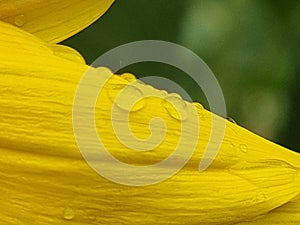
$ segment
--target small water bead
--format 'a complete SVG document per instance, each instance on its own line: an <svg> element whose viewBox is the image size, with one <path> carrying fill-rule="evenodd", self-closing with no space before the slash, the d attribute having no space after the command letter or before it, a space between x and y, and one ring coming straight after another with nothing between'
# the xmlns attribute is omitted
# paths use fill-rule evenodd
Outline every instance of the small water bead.
<svg viewBox="0 0 300 225"><path fill-rule="evenodd" d="M167 96L168 94L168 92L164 90L162 90L159 92L163 95L161 96Z"/></svg>
<svg viewBox="0 0 300 225"><path fill-rule="evenodd" d="M25 15L21 14L22 15L18 15L14 18L14 22L16 26L21 27L25 24L26 20Z"/></svg>
<svg viewBox="0 0 300 225"><path fill-rule="evenodd" d="M145 106L145 102L143 99L144 95L140 89L132 85L125 85L127 86L122 86L121 90L119 86L119 88L110 90L111 94L112 95L109 95L112 101L114 101L117 106L122 109L128 111L137 111L141 109ZM116 91L118 92L117 96L115 95Z"/></svg>
<svg viewBox="0 0 300 225"><path fill-rule="evenodd" d="M241 144L240 143L239 148L243 153L247 153L248 149L248 148L245 144Z"/></svg>
<svg viewBox="0 0 300 225"><path fill-rule="evenodd" d="M198 114L200 119L205 120L205 116L204 109L203 105L197 102L193 102L193 105L196 107L197 113Z"/></svg>
<svg viewBox="0 0 300 225"><path fill-rule="evenodd" d="M121 74L121 77L126 80L130 82L132 82L136 81L136 77L132 74L128 73L123 73L125 74Z"/></svg>
<svg viewBox="0 0 300 225"><path fill-rule="evenodd" d="M75 217L75 213L73 209L68 207L64 209L63 218L67 220L71 220Z"/></svg>
<svg viewBox="0 0 300 225"><path fill-rule="evenodd" d="M222 160L227 163L230 162L232 164L233 164L237 163L239 159L238 156L238 149L237 149L235 144L229 141L225 141L224 140L223 145L226 150L227 151L223 151L219 153L221 160ZM229 169L231 168L228 168L226 165L227 169Z"/></svg>
<svg viewBox="0 0 300 225"><path fill-rule="evenodd" d="M233 118L229 117L225 118L230 122L234 124L237 124L235 120Z"/></svg>
<svg viewBox="0 0 300 225"><path fill-rule="evenodd" d="M205 109L204 108L203 105L197 102L193 102L193 105L198 109L201 111Z"/></svg>
<svg viewBox="0 0 300 225"><path fill-rule="evenodd" d="M163 105L166 110L167 110L170 116L178 120L186 120L188 116L188 110L186 102L182 100L182 98L177 94L168 94L164 99Z"/></svg>
<svg viewBox="0 0 300 225"><path fill-rule="evenodd" d="M257 204L258 203L266 201L267 197L267 195L263 192L259 192L258 194L257 192L256 199Z"/></svg>

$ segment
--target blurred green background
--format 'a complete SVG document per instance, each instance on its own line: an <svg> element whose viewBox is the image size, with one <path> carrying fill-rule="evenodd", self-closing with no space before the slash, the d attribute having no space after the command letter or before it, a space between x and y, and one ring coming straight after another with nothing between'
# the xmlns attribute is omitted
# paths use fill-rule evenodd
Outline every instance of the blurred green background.
<svg viewBox="0 0 300 225"><path fill-rule="evenodd" d="M193 51L205 61L215 74L223 91L226 102L228 115L234 119L237 123L265 137L292 149L300 151L300 92L300 2L296 0L285 1L281 0L158 0L117 0L106 14L98 21L80 33L64 42L64 44L74 47L85 57L86 61L90 64L98 57L110 49L129 42L150 39L169 41L177 43L186 47ZM146 62L127 67L121 70L134 73L139 78L147 76L162 76L170 79L181 85L195 101L199 101L208 107L205 97L197 85L182 72L170 66L157 63Z"/></svg>

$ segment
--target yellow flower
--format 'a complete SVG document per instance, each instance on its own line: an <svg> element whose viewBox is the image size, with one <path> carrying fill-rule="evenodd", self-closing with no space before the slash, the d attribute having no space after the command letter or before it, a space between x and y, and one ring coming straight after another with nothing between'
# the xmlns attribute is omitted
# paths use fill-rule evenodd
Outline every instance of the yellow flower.
<svg viewBox="0 0 300 225"><path fill-rule="evenodd" d="M256 224L271 225L276 224L295 225L300 223L300 155L266 140L233 123L226 121L225 135L216 158L207 170L199 172L198 165L210 137L212 114L198 105L196 109L196 117L200 122L200 131L196 149L188 163L175 175L164 181L148 186L128 186L115 183L97 174L84 159L76 143L73 131L72 117L73 101L80 79L87 70L99 76L99 82L104 85L95 108L97 132L102 139L103 143L116 158L131 165L144 166L159 162L171 154L180 138L181 132L180 121L174 118L166 108L162 107L162 98L166 93L140 83L132 84L135 88L154 95L144 99L141 106L130 115L130 127L133 134L140 138L147 138L150 134L148 123L153 117L161 117L167 126L165 139L151 151L143 152L135 152L120 142L115 135L111 113L113 102L120 89L130 83L134 78L129 74L110 76L108 68L89 68L75 50L59 45L52 44L66 38L82 29L104 13L113 1L50 1L5 1L0 1L0 16L4 22L0 22L0 150L1 154L0 161L0 224L71 224L75 225L92 224L188 224L225 225L234 224L245 225ZM125 112L119 111L119 124L126 123ZM185 139L184 146L189 149L191 143ZM157 133L163 131L161 127L155 127ZM190 106L193 104L181 101L179 102ZM110 163L101 162L109 168ZM144 179L155 179L154 175ZM93 83L86 87L93 89ZM82 124L83 132L86 127Z"/></svg>

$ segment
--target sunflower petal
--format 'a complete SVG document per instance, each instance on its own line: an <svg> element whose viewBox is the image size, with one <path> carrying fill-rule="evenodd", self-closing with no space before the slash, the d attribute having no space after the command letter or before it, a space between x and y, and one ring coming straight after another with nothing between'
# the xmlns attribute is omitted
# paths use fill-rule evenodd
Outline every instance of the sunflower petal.
<svg viewBox="0 0 300 225"><path fill-rule="evenodd" d="M276 209L263 216L262 217L252 221L240 223L236 225L295 225L300 224L300 199L297 200L293 201L292 201L283 206Z"/></svg>
<svg viewBox="0 0 300 225"><path fill-rule="evenodd" d="M17 0L0 0L0 20L13 24L29 32L50 43L57 43L68 38L82 30L95 21L106 12L106 10L110 7L114 0L87 0L83 1L79 0L29 0L25 1Z"/></svg>
<svg viewBox="0 0 300 225"><path fill-rule="evenodd" d="M97 84L102 84L110 77L99 94L95 109L95 118L98 134L113 156L124 162L133 165L143 166L159 162L168 157L182 138L181 125L177 117L166 108L164 97L169 94L141 83L134 83L134 89L151 95L130 115L130 131L141 139L146 138L150 135L148 121L155 117L159 117L165 122L167 129L163 142L147 152L134 151L118 141L112 123L127 124L126 115L127 101L118 102L117 98L119 89L127 85L133 77L126 74L122 77L110 74L109 70L104 68L90 68L78 60L55 53L49 45L24 31L5 23L0 22L0 151L1 155L0 160L0 224L7 224L52 224L66 224L70 222L75 225L94 224L198 224L214 225L231 224L253 220L262 215L269 215L290 204L299 196L300 184L299 174L300 158L299 154L289 151L254 134L237 125L227 122L224 139L217 157L211 166L205 172L199 172L198 165L210 137L212 113L202 108L197 109L195 115L201 121L200 133L195 151L190 160L180 171L162 182L142 187L128 186L113 182L97 174L84 159L74 137L72 114L74 98L79 82L88 69L96 75L97 80L86 85L86 91L97 88ZM99 164L115 170L114 164L100 157ZM112 119L111 109L115 101L118 108L118 118ZM183 140L183 149L189 149L193 140L189 138ZM157 133L163 132L165 127L149 126ZM129 170L122 170L123 177L130 177ZM88 134L87 124L82 123L82 131ZM161 171L174 167L176 164L167 164ZM152 179L160 174L149 174L145 179ZM192 134L189 127L185 133L192 138ZM135 97L131 92L125 100ZM188 106L193 104L179 101ZM87 137L86 144L92 145ZM184 155L178 155L179 162ZM85 110L84 104L79 110Z"/></svg>
<svg viewBox="0 0 300 225"><path fill-rule="evenodd" d="M72 48L67 46L56 44L52 45L47 46L53 51L54 55L56 55L63 58L76 62L80 63L85 64L85 60L79 52Z"/></svg>

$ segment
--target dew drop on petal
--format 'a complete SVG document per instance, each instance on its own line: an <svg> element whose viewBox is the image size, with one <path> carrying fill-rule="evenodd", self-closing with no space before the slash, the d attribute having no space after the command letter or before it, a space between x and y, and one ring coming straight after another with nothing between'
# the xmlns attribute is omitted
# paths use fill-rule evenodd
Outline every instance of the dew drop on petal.
<svg viewBox="0 0 300 225"><path fill-rule="evenodd" d="M14 18L14 22L16 26L21 27L25 24L26 20L25 15L21 14L19 15L18 15Z"/></svg>
<svg viewBox="0 0 300 225"><path fill-rule="evenodd" d="M120 108L127 111L137 111L141 109L145 106L145 102L143 99L143 95L142 91L138 88L132 85L128 85L124 87L122 88L124 89L119 90L119 94L114 99L115 102L114 103Z"/></svg>
<svg viewBox="0 0 300 225"><path fill-rule="evenodd" d="M130 82L132 82L136 81L136 77L132 74L128 73L123 73L125 74L121 74L121 77L126 80Z"/></svg>
<svg viewBox="0 0 300 225"><path fill-rule="evenodd" d="M229 117L225 118L230 122L234 124L237 124L235 120L233 118Z"/></svg>
<svg viewBox="0 0 300 225"><path fill-rule="evenodd" d="M241 152L242 151L243 153L247 153L248 149L248 147L244 144L240 144L239 148Z"/></svg>
<svg viewBox="0 0 300 225"><path fill-rule="evenodd" d="M203 105L197 102L193 102L193 104L196 108L198 114L200 118L200 119L205 120L204 108Z"/></svg>
<svg viewBox="0 0 300 225"><path fill-rule="evenodd" d="M68 207L66 209L65 207L63 214L63 218L66 220L71 220L75 217L75 213L73 209Z"/></svg>
<svg viewBox="0 0 300 225"><path fill-rule="evenodd" d="M186 120L188 116L188 110L186 102L182 100L182 99L179 95L175 94L170 94L165 97L163 102L163 106L168 112L170 116L178 120Z"/></svg>
<svg viewBox="0 0 300 225"><path fill-rule="evenodd" d="M163 97L167 96L168 94L168 92L164 90L161 90L160 92Z"/></svg>
<svg viewBox="0 0 300 225"><path fill-rule="evenodd" d="M204 109L203 105L197 102L193 102L193 104L197 109L201 111L202 110Z"/></svg>
<svg viewBox="0 0 300 225"><path fill-rule="evenodd" d="M267 197L265 193L263 192L258 192L256 196L256 202L258 203L266 201Z"/></svg>

